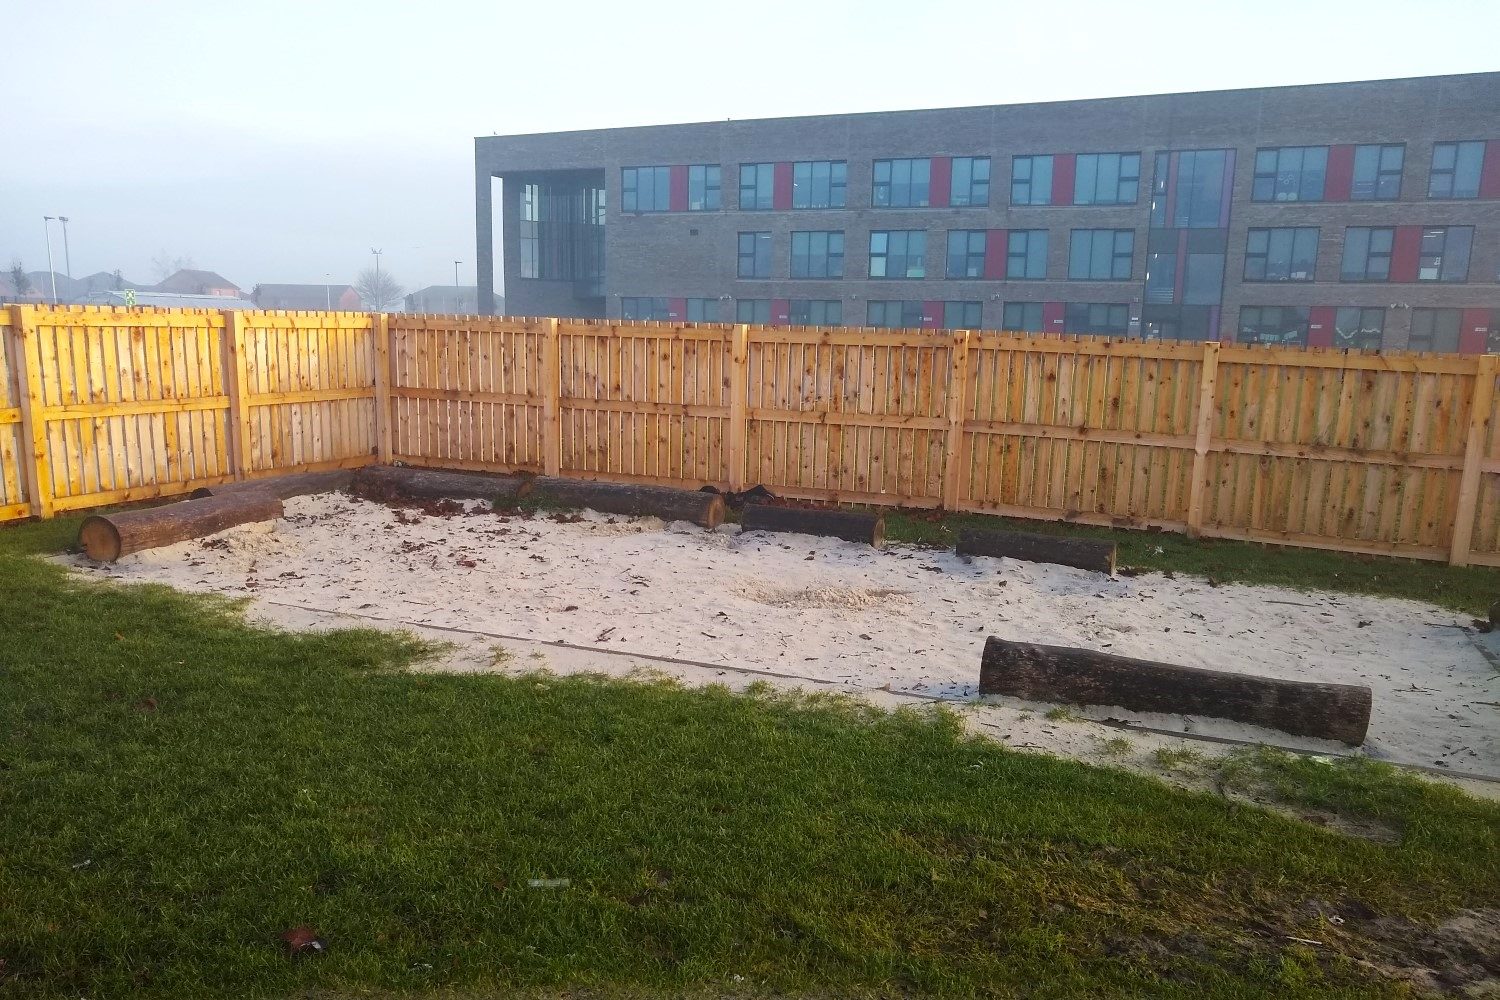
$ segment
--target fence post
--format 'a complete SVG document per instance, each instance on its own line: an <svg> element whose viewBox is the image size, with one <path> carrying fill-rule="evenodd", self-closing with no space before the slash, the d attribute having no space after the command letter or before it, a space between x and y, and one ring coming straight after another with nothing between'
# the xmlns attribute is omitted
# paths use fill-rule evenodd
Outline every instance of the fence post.
<svg viewBox="0 0 1500 1000"><path fill-rule="evenodd" d="M1470 416L1463 464L1457 498L1449 558L1450 566L1468 566L1482 469L1486 457L1484 449L1489 435L1496 377L1500 370L1500 355L1487 354L1479 357L1475 381L1470 403Z"/></svg>
<svg viewBox="0 0 1500 1000"><path fill-rule="evenodd" d="M548 327L544 342L543 361L544 394L543 399L543 460L544 474L553 477L560 475L561 469L560 401L561 381L560 338L558 318L550 318L548 322Z"/></svg>
<svg viewBox="0 0 1500 1000"><path fill-rule="evenodd" d="M1216 340L1204 343L1204 355L1202 359L1194 453L1189 491L1189 500L1186 532L1188 537L1195 538L1201 534L1204 512L1208 470L1208 455L1215 415L1218 359L1221 345Z"/></svg>
<svg viewBox="0 0 1500 1000"><path fill-rule="evenodd" d="M390 348L390 333L388 313L371 314L372 327L371 332L374 348L375 425L378 461L382 464L390 464L393 458L392 435Z"/></svg>
<svg viewBox="0 0 1500 1000"><path fill-rule="evenodd" d="M734 329L731 345L730 366L730 409L728 435L728 489L734 493L745 490L746 455L748 444L748 345L749 329L747 324L738 324Z"/></svg>
<svg viewBox="0 0 1500 1000"><path fill-rule="evenodd" d="M225 382L229 403L228 421L229 441L229 464L232 475L239 480L247 478L253 469L248 401L250 360L245 349L244 331L238 310L222 310L224 347L222 355L225 359Z"/></svg>
<svg viewBox="0 0 1500 1000"><path fill-rule="evenodd" d="M50 518L54 513L50 465L48 457L39 345L36 336L34 307L14 304L11 308L11 325L18 349L16 354L20 414L22 467L32 511L37 517Z"/></svg>
<svg viewBox="0 0 1500 1000"><path fill-rule="evenodd" d="M951 347L945 461L941 503L943 510L956 511L961 498L964 421L968 412L969 330L960 330L955 333Z"/></svg>

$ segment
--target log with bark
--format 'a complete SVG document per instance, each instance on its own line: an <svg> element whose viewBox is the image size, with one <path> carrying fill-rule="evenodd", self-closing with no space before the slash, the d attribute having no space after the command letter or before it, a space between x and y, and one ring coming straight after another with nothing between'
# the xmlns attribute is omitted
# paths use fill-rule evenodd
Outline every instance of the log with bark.
<svg viewBox="0 0 1500 1000"><path fill-rule="evenodd" d="M111 562L134 552L208 535L242 524L276 519L283 515L282 500L268 492L247 492L186 500L157 507L90 516L80 526L78 544L91 559Z"/></svg>
<svg viewBox="0 0 1500 1000"><path fill-rule="evenodd" d="M509 474L474 472L461 472L378 465L361 468L353 477L352 490L355 494L375 499L406 498L420 499L489 500L512 501L526 495L533 477L528 474Z"/></svg>
<svg viewBox="0 0 1500 1000"><path fill-rule="evenodd" d="M1000 694L1036 701L1113 706L1139 711L1212 716L1276 729L1295 735L1334 740L1357 746L1365 740L1373 704L1370 687L1287 680L1135 659L1087 649L1008 641L993 636L988 638L981 660L979 693Z"/></svg>
<svg viewBox="0 0 1500 1000"><path fill-rule="evenodd" d="M190 495L194 500L205 497L258 492L268 493L284 501L293 497L331 492L348 488L355 474L353 470L342 470L298 473L225 483L197 489Z"/></svg>
<svg viewBox="0 0 1500 1000"><path fill-rule="evenodd" d="M884 516L878 513L822 508L800 508L746 504L741 521L743 531L763 531L797 533L839 538L843 540L880 547L884 541Z"/></svg>
<svg viewBox="0 0 1500 1000"><path fill-rule="evenodd" d="M526 497L551 506L571 508L586 508L601 512L631 516L656 516L666 520L685 520L710 529L722 524L725 507L724 499L720 494L647 485L626 484L537 476L533 481Z"/></svg>
<svg viewBox="0 0 1500 1000"><path fill-rule="evenodd" d="M1028 561L1059 564L1114 575L1116 564L1116 543L1090 539L1006 531L966 529L960 532L956 547L958 555L1004 557Z"/></svg>

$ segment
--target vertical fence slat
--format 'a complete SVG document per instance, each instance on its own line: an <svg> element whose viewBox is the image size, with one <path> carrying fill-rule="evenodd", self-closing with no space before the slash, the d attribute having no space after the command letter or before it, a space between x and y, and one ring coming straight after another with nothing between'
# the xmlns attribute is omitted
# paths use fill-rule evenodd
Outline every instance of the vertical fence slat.
<svg viewBox="0 0 1500 1000"><path fill-rule="evenodd" d="M230 440L228 462L229 472L237 479L245 479L253 470L249 405L250 358L246 355L243 326L237 310L223 310L223 355L225 362L225 383L229 404L227 420Z"/></svg>
<svg viewBox="0 0 1500 1000"><path fill-rule="evenodd" d="M11 307L12 332L20 349L16 351L19 404L21 413L22 465L33 512L38 517L51 517L53 512L53 497L42 391L42 370L35 326L35 312L30 306L17 305Z"/></svg>
<svg viewBox="0 0 1500 1000"><path fill-rule="evenodd" d="M1208 487L1209 450L1215 415L1217 391L1217 370L1220 346L1216 341L1204 344L1204 353L1201 367L1197 421L1189 495L1187 533L1189 537L1197 537L1201 532L1204 514L1205 496Z"/></svg>
<svg viewBox="0 0 1500 1000"><path fill-rule="evenodd" d="M542 377L543 381L543 459L544 473L549 476L560 476L562 460L560 412L561 380L561 361L559 321L555 318L548 320L543 347Z"/></svg>
<svg viewBox="0 0 1500 1000"><path fill-rule="evenodd" d="M746 455L748 444L748 405L749 383L748 375L749 335L748 324L739 324L734 329L729 369L730 389L729 398L730 406L728 451L728 487L733 492L744 491L746 482Z"/></svg>
<svg viewBox="0 0 1500 1000"><path fill-rule="evenodd" d="M1470 418L1467 432L1462 472L1457 497L1449 559L1450 565L1468 566L1481 476L1481 466L1485 456L1485 445L1488 440L1493 396L1497 372L1500 368L1500 356L1489 354L1480 358L1470 398Z"/></svg>
<svg viewBox="0 0 1500 1000"><path fill-rule="evenodd" d="M967 398L970 331L962 330L955 333L951 346L947 406L947 423L941 506L947 510L956 510L962 493L962 483L964 422L967 415Z"/></svg>
<svg viewBox="0 0 1500 1000"><path fill-rule="evenodd" d="M374 418L376 423L377 454L380 463L389 464L393 457L391 397L390 344L391 330L387 313L372 314L373 361L374 365L373 377L375 389Z"/></svg>

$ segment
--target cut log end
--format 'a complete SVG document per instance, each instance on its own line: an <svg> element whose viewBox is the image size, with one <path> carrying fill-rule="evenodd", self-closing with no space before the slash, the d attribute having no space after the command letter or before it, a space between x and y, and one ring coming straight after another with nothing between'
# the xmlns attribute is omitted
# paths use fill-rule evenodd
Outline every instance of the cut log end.
<svg viewBox="0 0 1500 1000"><path fill-rule="evenodd" d="M78 543L88 558L103 562L112 562L118 560L121 555L122 544L119 532L113 524L105 517L94 515L86 518L80 527Z"/></svg>

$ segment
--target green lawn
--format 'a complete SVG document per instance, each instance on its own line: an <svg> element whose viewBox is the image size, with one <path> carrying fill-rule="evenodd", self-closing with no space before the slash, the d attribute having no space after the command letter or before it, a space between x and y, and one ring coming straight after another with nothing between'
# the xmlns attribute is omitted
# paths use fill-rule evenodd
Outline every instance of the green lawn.
<svg viewBox="0 0 1500 1000"><path fill-rule="evenodd" d="M1185 793L1124 771L1019 753L967 737L946 713L879 713L843 703L578 679L415 675L396 669L424 653L417 642L373 631L289 635L249 628L230 606L165 590L81 584L25 553L52 551L71 538L76 521L0 529L0 996L511 995L570 989L588 995L986 995L1035 997L1397 998L1405 989L1354 964L1421 937L1405 925L1500 901L1500 807L1378 768L1276 759L1235 762L1288 801L1365 820L1396 833L1394 842L1356 839L1213 795ZM327 938L327 954L290 960L277 936L305 924ZM528 879L570 879L568 886L530 888ZM1317 913L1318 905L1347 916L1338 928ZM1398 580L1407 564L1377 566Z"/></svg>

